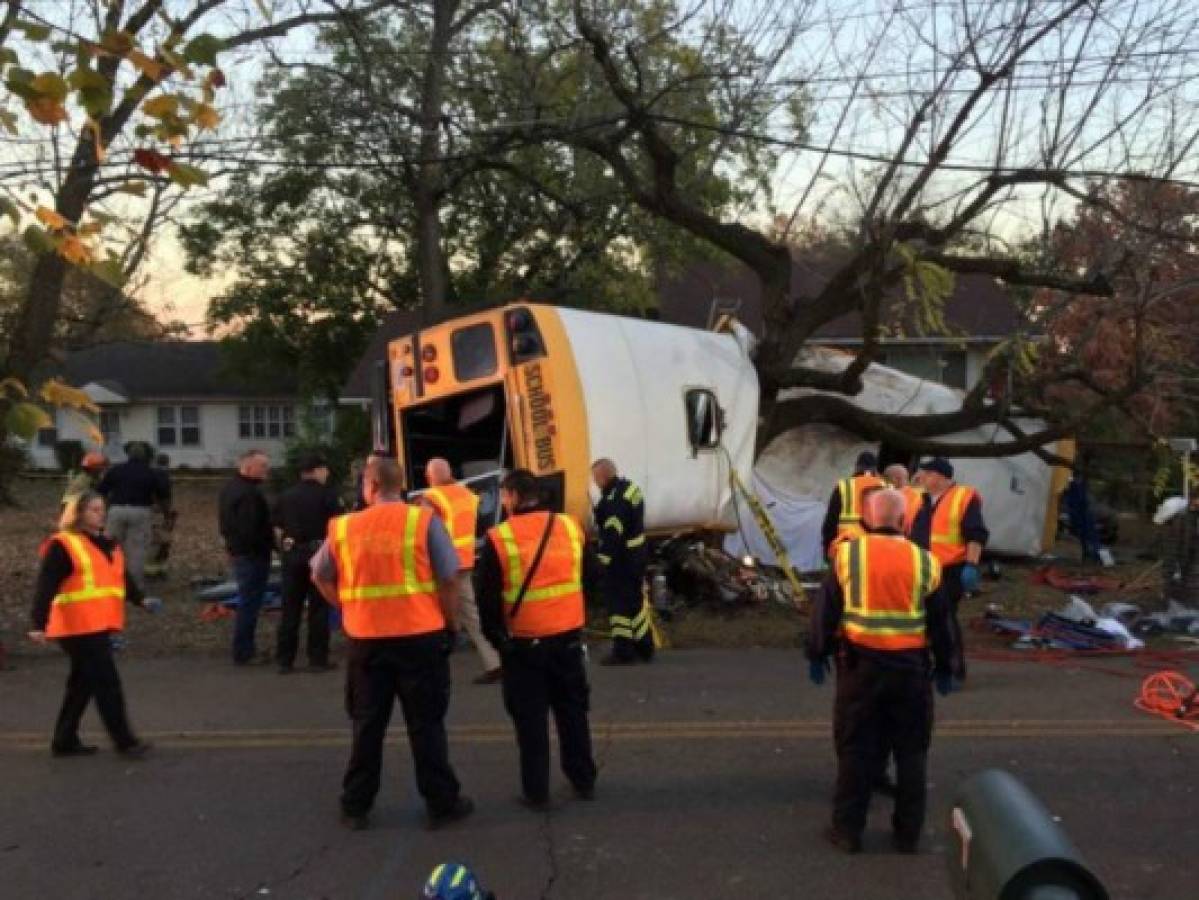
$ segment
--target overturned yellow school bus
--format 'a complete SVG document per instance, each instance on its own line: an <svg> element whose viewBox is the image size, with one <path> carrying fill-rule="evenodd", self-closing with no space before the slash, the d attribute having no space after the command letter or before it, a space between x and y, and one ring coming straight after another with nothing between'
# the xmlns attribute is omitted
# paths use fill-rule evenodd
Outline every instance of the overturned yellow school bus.
<svg viewBox="0 0 1199 900"><path fill-rule="evenodd" d="M537 475L553 505L587 523L591 515L590 463L607 456L645 492L648 531L661 533L731 527L730 467L747 480L752 469L759 391L745 339L733 333L717 333L619 316L520 302L457 318L392 341L377 374L373 400L376 450L394 454L404 465L410 491L424 489L424 466L431 457L444 457L482 497L480 528L494 521L497 485L503 470L523 466Z"/></svg>

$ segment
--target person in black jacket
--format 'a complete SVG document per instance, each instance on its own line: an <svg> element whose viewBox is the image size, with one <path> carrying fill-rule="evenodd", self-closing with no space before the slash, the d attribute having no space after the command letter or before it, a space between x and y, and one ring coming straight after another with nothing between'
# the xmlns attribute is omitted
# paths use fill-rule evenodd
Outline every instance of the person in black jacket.
<svg viewBox="0 0 1199 900"><path fill-rule="evenodd" d="M321 672L334 668L329 659L329 606L311 582L309 562L324 541L330 520L341 514L342 508L336 492L327 486L329 468L323 457L313 454L300 461L301 480L278 498L272 513L280 550L282 575L282 607L278 635L276 660L281 674L292 673L297 653L300 623L305 603L308 607L307 656L310 670Z"/></svg>
<svg viewBox="0 0 1199 900"><path fill-rule="evenodd" d="M592 466L593 479L602 496L594 511L595 524L599 531L599 547L598 558L604 567L602 592L607 602L612 640L610 653L600 661L600 665L626 665L641 661L650 662L655 654L649 608L643 599L643 586L647 561L647 550L644 529L644 499L639 487L620 476L614 463L607 459L599 459Z"/></svg>
<svg viewBox="0 0 1199 900"><path fill-rule="evenodd" d="M128 460L107 470L96 487L108 504L106 533L121 545L133 578L144 591L145 585L145 566L151 538L152 511L157 505L165 512L169 507L169 492L160 474L150 467L148 447L141 441L129 443L126 447Z"/></svg>
<svg viewBox="0 0 1199 900"><path fill-rule="evenodd" d="M128 721L122 686L112 653L110 633L124 627L123 602L131 602L153 612L161 606L159 601L144 597L136 581L131 578L118 543L103 534L106 512L104 499L95 491L86 491L66 504L58 533L47 539L41 550L41 561L32 605L30 639L40 644L53 639L70 658L71 668L51 744L52 755L63 757L93 755L98 748L81 743L78 731L82 716L93 696L104 725L119 752L129 758L143 758L150 745L136 737Z"/></svg>
<svg viewBox="0 0 1199 900"><path fill-rule="evenodd" d="M234 577L237 583L239 600L235 623L232 653L235 665L247 665L256 657L255 637L258 619L269 576L274 537L269 508L260 486L269 474L270 461L266 452L254 449L240 455L238 473L223 486L219 499L219 529L232 564Z"/></svg>

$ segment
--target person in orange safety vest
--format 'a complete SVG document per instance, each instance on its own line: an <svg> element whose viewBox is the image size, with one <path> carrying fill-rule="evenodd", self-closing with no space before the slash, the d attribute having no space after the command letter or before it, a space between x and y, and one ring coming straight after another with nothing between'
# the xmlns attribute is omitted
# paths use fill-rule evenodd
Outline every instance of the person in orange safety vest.
<svg viewBox="0 0 1199 900"><path fill-rule="evenodd" d="M353 725L353 742L341 797L342 823L353 831L369 827L369 815L380 786L383 746L395 699L399 698L409 738L418 789L426 805L429 826L436 828L468 816L475 806L462 792L449 758L445 721L451 690L448 656L456 628L458 555L444 526L428 509L403 502L404 470L395 459L376 456L368 459L362 479L367 509L331 519L326 540L310 562L314 582L327 600L341 608L343 628L348 638L346 702Z"/></svg>
<svg viewBox="0 0 1199 900"><path fill-rule="evenodd" d="M51 745L53 756L91 756L98 748L82 743L78 733L81 718L93 696L103 723L119 753L128 758L142 759L151 745L135 736L128 721L122 684L114 661L110 635L124 628L124 603L131 602L155 612L162 603L143 595L136 581L130 577L121 547L104 533L106 502L96 491L86 490L66 502L58 532L42 543L29 638L39 643L55 641L71 660L71 669Z"/></svg>
<svg viewBox="0 0 1199 900"><path fill-rule="evenodd" d="M831 493L822 527L822 545L827 556L831 558L835 549L834 545L841 540L860 536L865 530L862 524L865 494L871 490L885 487L885 482L877 475L878 462L874 453L865 450L857 457L852 475L839 481Z"/></svg>
<svg viewBox="0 0 1199 900"><path fill-rule="evenodd" d="M423 495L422 500L446 526L459 557L458 586L460 624L475 647L483 664L483 672L473 680L477 684L490 684L498 682L501 674L499 654L482 633L473 583L473 570L475 566L475 547L479 498L471 489L455 480L449 462L442 458L433 458L426 466L426 480L430 486Z"/></svg>
<svg viewBox="0 0 1199 900"><path fill-rule="evenodd" d="M976 592L980 582L979 563L989 535L982 513L982 498L974 488L955 483L953 465L941 456L921 462L919 468L923 486L927 489L928 499L912 524L911 539L934 554L943 567L941 592L944 596L954 640L953 677L963 682L967 675L962 631L959 620L959 607L965 596Z"/></svg>
<svg viewBox="0 0 1199 900"><path fill-rule="evenodd" d="M927 755L931 739L933 716L930 674L942 696L952 689L950 666L952 643L943 599L937 592L942 569L934 555L906 539L901 531L906 501L897 491L888 489L873 492L868 499L872 532L838 545L831 572L813 606L807 649L810 679L822 685L831 657L836 657L837 675L834 728L838 765L832 824L825 834L830 843L848 852L859 852L871 794L889 753L895 753L897 776L892 842L899 852L916 852L924 820Z"/></svg>
<svg viewBox="0 0 1199 900"><path fill-rule="evenodd" d="M562 769L579 799L593 799L596 774L588 722L589 686L584 664L585 592L591 592L602 575L599 562L588 548L584 530L571 516L553 513L544 507L535 475L525 469L507 474L501 485L501 500L509 518L489 531L479 561L479 602L484 631L503 654L503 692L505 705L514 723L520 757L523 804L533 809L545 809L549 802L550 753L547 718L552 710L557 728Z"/></svg>

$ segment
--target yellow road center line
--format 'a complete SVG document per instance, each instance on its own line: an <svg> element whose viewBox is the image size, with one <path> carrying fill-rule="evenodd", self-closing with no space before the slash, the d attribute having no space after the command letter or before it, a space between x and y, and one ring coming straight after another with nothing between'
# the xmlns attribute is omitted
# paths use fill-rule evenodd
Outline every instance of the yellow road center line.
<svg viewBox="0 0 1199 900"><path fill-rule="evenodd" d="M624 742L645 742L709 740L831 740L832 725L827 720L761 720L724 722L706 721L593 723L592 730L597 739ZM1155 737L1189 734L1186 730L1161 720L1053 720L947 720L936 725L936 739L1001 738L1054 738ZM186 730L149 733L144 737L166 747L227 749L337 747L349 744L349 728L327 729L265 729L193 731ZM450 727L450 741L463 744L511 743L513 734L510 726L497 724ZM44 749L48 739L45 733L25 732L0 735L0 749Z"/></svg>

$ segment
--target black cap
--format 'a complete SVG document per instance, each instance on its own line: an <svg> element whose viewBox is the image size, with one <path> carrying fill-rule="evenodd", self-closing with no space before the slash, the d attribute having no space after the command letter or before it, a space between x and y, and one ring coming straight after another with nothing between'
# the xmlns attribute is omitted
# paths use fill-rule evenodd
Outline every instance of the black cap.
<svg viewBox="0 0 1199 900"><path fill-rule="evenodd" d="M917 469L936 472L949 479L954 478L954 470L952 464L946 459L940 456L924 460L919 465Z"/></svg>
<svg viewBox="0 0 1199 900"><path fill-rule="evenodd" d="M855 463L855 472L877 471L878 463L876 455L870 451L863 451L858 456Z"/></svg>
<svg viewBox="0 0 1199 900"><path fill-rule="evenodd" d="M304 473L311 472L319 468L328 466L328 462L322 454L316 453L309 453L301 457L299 463L299 472Z"/></svg>

